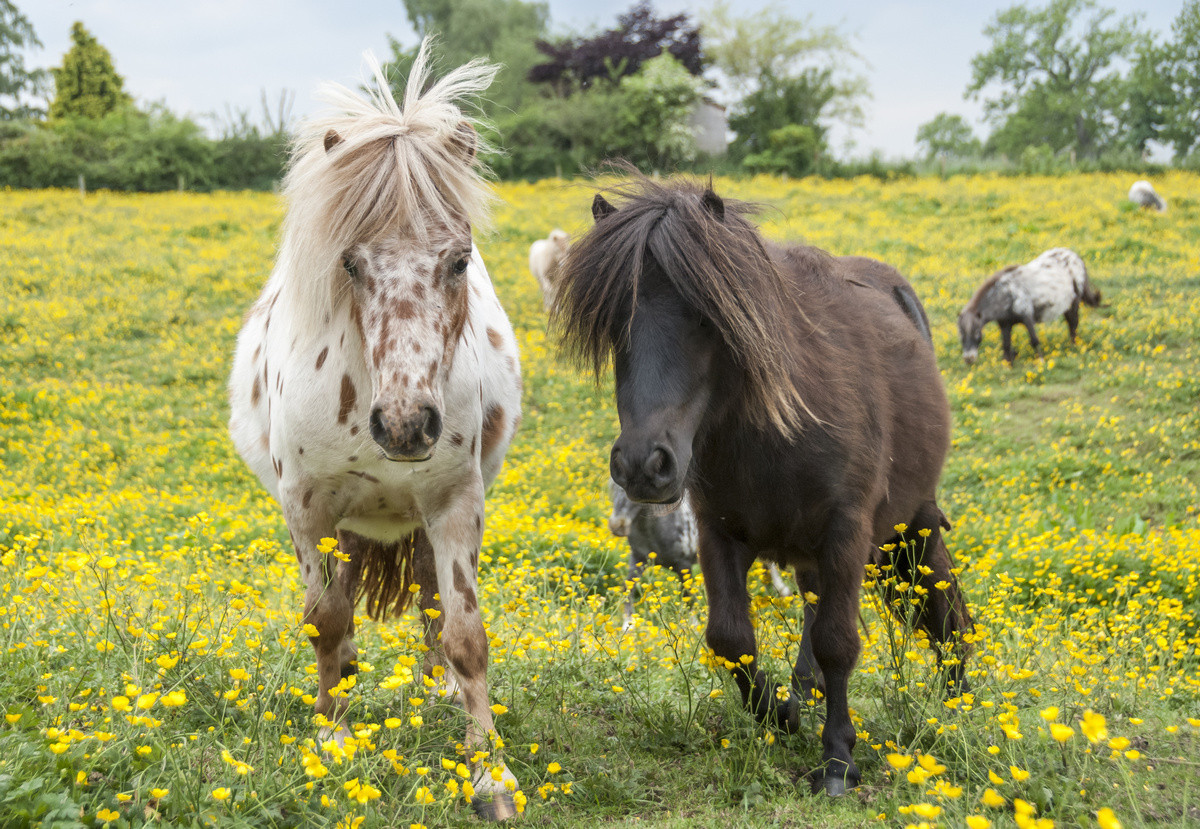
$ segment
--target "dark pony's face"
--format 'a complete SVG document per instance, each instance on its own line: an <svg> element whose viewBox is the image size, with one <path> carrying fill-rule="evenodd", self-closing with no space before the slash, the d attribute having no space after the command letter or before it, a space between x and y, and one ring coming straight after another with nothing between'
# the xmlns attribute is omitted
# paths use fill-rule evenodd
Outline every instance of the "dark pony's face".
<svg viewBox="0 0 1200 829"><path fill-rule="evenodd" d="M789 434L802 402L790 379L791 354L781 334L794 321L795 299L755 229L743 216L753 206L720 198L710 189L693 185L665 186L641 177L620 193L627 198L619 211L598 194L593 203L594 227L572 245L563 266L563 282L553 315L566 346L600 375L611 357L621 432L611 451L610 472L616 483L637 503L675 503L682 497L691 460L710 430L730 421Z"/></svg>
<svg viewBox="0 0 1200 829"><path fill-rule="evenodd" d="M976 312L969 310L963 310L958 317L958 327L964 361L969 365L973 364L978 355L978 351L982 336L983 322L982 317Z"/></svg>
<svg viewBox="0 0 1200 829"><path fill-rule="evenodd" d="M610 453L610 475L635 501L657 503L677 502L683 495L686 472L692 456L692 442L711 403L715 384L724 372L719 370L722 347L718 331L686 303L651 258L641 275L627 338L613 349L616 399L621 431Z"/></svg>

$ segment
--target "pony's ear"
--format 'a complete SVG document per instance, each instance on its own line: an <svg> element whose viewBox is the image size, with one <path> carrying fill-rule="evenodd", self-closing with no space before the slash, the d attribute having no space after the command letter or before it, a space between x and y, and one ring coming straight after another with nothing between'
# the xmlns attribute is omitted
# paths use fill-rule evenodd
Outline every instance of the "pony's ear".
<svg viewBox="0 0 1200 829"><path fill-rule="evenodd" d="M331 129L327 131L324 137L324 148L327 153L344 140L335 130Z"/></svg>
<svg viewBox="0 0 1200 829"><path fill-rule="evenodd" d="M476 153L478 145L478 137L476 131L469 122L464 120L459 123L450 138L451 146L460 154L468 160L473 159Z"/></svg>
<svg viewBox="0 0 1200 829"><path fill-rule="evenodd" d="M597 193L594 198L592 205L592 213L595 221L599 221L602 218L616 212L616 208L611 205L601 194Z"/></svg>
<svg viewBox="0 0 1200 829"><path fill-rule="evenodd" d="M723 221L725 214L724 204L721 198L708 186L703 193L701 199L703 206L719 221Z"/></svg>

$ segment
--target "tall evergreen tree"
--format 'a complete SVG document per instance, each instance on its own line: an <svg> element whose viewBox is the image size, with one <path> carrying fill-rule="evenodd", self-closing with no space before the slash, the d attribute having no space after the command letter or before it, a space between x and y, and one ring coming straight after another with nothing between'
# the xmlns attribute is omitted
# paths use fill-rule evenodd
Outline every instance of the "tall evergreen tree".
<svg viewBox="0 0 1200 829"><path fill-rule="evenodd" d="M80 22L74 22L71 32L72 46L64 56L62 66L52 69L57 93L50 106L50 118L79 117L97 119L131 105L133 100L124 90L124 80L116 71L110 54Z"/></svg>
<svg viewBox="0 0 1200 829"><path fill-rule="evenodd" d="M0 120L8 120L41 114L37 108L26 101L26 95L37 94L42 88L47 78L44 70L26 68L23 53L23 49L42 46L32 25L11 0L0 0Z"/></svg>

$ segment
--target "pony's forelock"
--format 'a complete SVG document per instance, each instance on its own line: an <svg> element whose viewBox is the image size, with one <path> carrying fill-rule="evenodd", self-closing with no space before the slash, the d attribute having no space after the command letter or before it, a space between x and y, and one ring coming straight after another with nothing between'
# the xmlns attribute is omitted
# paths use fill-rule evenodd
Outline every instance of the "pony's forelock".
<svg viewBox="0 0 1200 829"><path fill-rule="evenodd" d="M802 410L811 414L792 381L787 346L778 340L787 314L801 309L747 215L757 211L755 205L733 200L723 200L724 216L718 219L704 203L706 189L693 182L662 184L637 175L608 191L622 201L617 211L604 217L570 249L562 273L562 288L553 314L565 351L599 374L626 337L638 291L638 280L650 257L683 298L716 327L744 373L751 404L746 410L763 427L774 427L787 436L800 430Z"/></svg>
<svg viewBox="0 0 1200 829"><path fill-rule="evenodd" d="M339 263L347 248L391 233L411 236L424 243L432 228L453 228L466 222L474 229L487 229L493 197L480 156L490 151L479 133L480 120L464 112L462 106L488 88L499 67L479 59L457 68L429 87L430 38L422 44L407 81L402 105L396 101L379 62L369 52L363 56L373 77L361 92L331 82L320 86L319 95L330 107L330 112L304 123L294 140L282 189L287 208L275 277L284 280L280 293L291 294L293 313L309 313L308 325L325 319L336 302Z"/></svg>

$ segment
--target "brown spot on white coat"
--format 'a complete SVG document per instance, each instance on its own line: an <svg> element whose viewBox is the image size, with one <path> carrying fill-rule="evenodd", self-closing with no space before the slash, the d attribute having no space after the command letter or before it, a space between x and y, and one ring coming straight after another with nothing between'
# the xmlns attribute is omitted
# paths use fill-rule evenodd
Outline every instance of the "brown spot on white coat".
<svg viewBox="0 0 1200 829"><path fill-rule="evenodd" d="M338 424L345 424L356 407L357 399L357 392L353 382L349 376L344 373L341 382L339 405L337 420Z"/></svg>
<svg viewBox="0 0 1200 829"><path fill-rule="evenodd" d="M485 413L482 424L482 454L486 456L497 446L504 436L505 420L505 410L498 404L492 404Z"/></svg>

